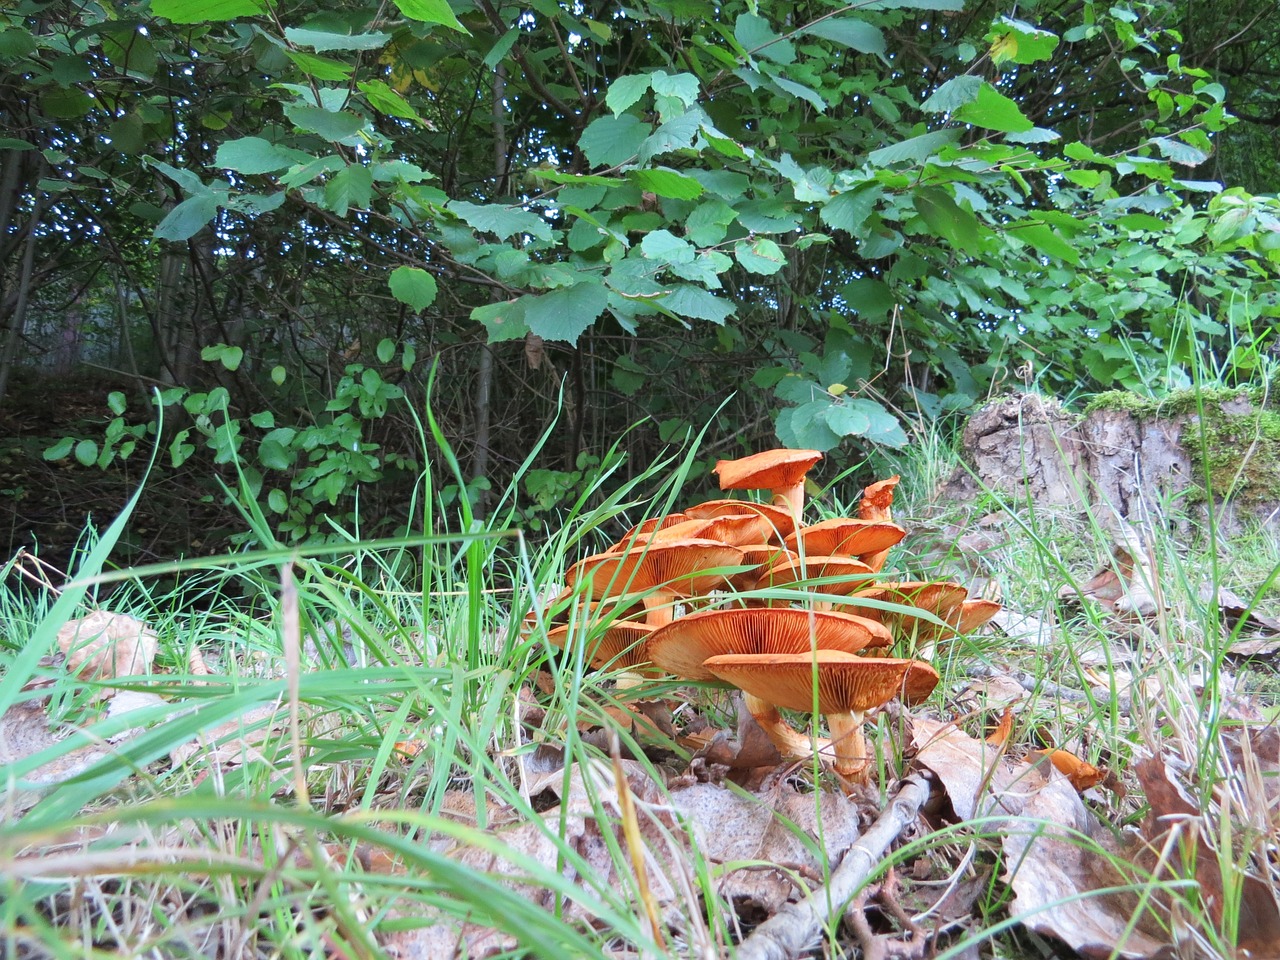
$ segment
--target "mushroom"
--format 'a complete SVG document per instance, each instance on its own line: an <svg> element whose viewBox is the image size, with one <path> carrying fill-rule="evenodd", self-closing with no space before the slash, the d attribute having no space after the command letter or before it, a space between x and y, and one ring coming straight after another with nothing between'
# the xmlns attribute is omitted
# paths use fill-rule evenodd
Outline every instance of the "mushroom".
<svg viewBox="0 0 1280 960"><path fill-rule="evenodd" d="M770 543L743 544L738 547L743 553L743 564L752 566L747 571L729 576L729 582L732 587L740 591L748 591L756 588L762 578L772 566L793 559L796 555L784 547Z"/></svg>
<svg viewBox="0 0 1280 960"><path fill-rule="evenodd" d="M863 615L880 620L892 629L895 635L919 645L914 654L924 660L931 660L935 643L940 637L952 635L954 631L945 624L958 624L963 616L963 606L968 594L967 588L960 584L946 581L930 582L905 581L884 583L855 592L851 597L852 601L867 600L896 604L921 610L943 621L942 625L900 610L862 609Z"/></svg>
<svg viewBox="0 0 1280 960"><path fill-rule="evenodd" d="M692 613L664 625L648 638L648 654L653 663L671 674L694 681L710 681L715 678L702 664L708 657L731 653L798 653L818 649L838 649L851 653L870 647L887 647L892 641L892 635L884 625L868 618L845 613L809 611L793 608L726 608Z"/></svg>
<svg viewBox="0 0 1280 960"><path fill-rule="evenodd" d="M672 621L675 600L701 595L726 582L726 574L709 571L741 564L743 552L726 544L704 539L683 539L679 540L657 540L620 551L593 555L574 564L565 574L566 583L572 588L585 579L590 581L589 595L593 598L623 593L640 594L646 610L646 622L654 626L661 626Z"/></svg>
<svg viewBox="0 0 1280 960"><path fill-rule="evenodd" d="M938 675L931 666L911 659L865 658L838 650L820 649L798 654L718 655L706 660L704 667L717 677L742 689L747 694L776 707L801 711L812 711L816 702L817 712L826 717L834 749L836 773L866 781L870 771L862 725L865 714L889 701L901 692L908 691L917 699L938 682Z"/></svg>
<svg viewBox="0 0 1280 960"><path fill-rule="evenodd" d="M555 627L547 633L547 640L558 649L566 649L575 636L585 637L590 646L588 662L593 667L602 668L612 666L628 670L650 664L644 643L656 628L649 624L618 620L602 627L568 624Z"/></svg>
<svg viewBox="0 0 1280 960"><path fill-rule="evenodd" d="M900 477L896 475L889 478L870 485L864 489L858 511L859 519L871 521L892 521L892 504L894 493ZM882 569L888 555L888 547L882 550L858 555L860 559L878 572Z"/></svg>
<svg viewBox="0 0 1280 960"><path fill-rule="evenodd" d="M714 471L718 475L721 490L770 490L775 504L786 507L793 518L799 518L804 502L804 480L808 471L823 455L820 451L810 450L776 449L755 454L735 460L719 460Z"/></svg>
<svg viewBox="0 0 1280 960"><path fill-rule="evenodd" d="M707 501L685 508L684 515L691 518L708 519L728 515L757 514L768 522L768 533L763 539L781 544L784 538L794 530L795 523L789 510L772 504L763 504L733 499L720 499Z"/></svg>
<svg viewBox="0 0 1280 960"><path fill-rule="evenodd" d="M814 649L836 649L851 653L869 646L886 646L890 641L890 634L881 624L856 616L831 612L814 612L789 608L735 608L699 612L680 618L655 631L648 639L648 656L654 664L668 672L690 680L711 681L717 677L703 665L709 658L720 654L807 653ZM783 756L805 756L812 750L809 738L789 725L771 703L744 690L746 707Z"/></svg>
<svg viewBox="0 0 1280 960"><path fill-rule="evenodd" d="M816 592L828 594L847 595L866 588L873 573L867 565L852 557L842 556L807 556L803 558L793 555L778 561L759 577L758 586L782 587L808 580L828 579L832 582L813 585ZM815 601L814 610L831 610L831 601Z"/></svg>
<svg viewBox="0 0 1280 960"><path fill-rule="evenodd" d="M904 528L885 521L867 521L849 518L834 518L799 528L786 538L784 542L789 549L809 555L857 557L865 563L863 555L886 551L907 536ZM874 572L880 568L867 565Z"/></svg>

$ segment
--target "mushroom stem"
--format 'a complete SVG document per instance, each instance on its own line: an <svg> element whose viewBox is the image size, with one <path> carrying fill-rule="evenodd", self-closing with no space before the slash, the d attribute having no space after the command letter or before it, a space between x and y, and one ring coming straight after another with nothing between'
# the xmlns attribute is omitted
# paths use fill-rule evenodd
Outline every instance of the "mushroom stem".
<svg viewBox="0 0 1280 960"><path fill-rule="evenodd" d="M838 774L865 782L869 779L870 767L862 728L864 714L860 711L851 711L826 715L835 754L834 769Z"/></svg>
<svg viewBox="0 0 1280 960"><path fill-rule="evenodd" d="M752 716L784 758L809 757L814 751L815 745L809 736L791 726L782 716L777 707L758 697L744 692L744 703ZM819 751L824 750L828 742L818 737L817 746Z"/></svg>
<svg viewBox="0 0 1280 960"><path fill-rule="evenodd" d="M803 511L805 492L804 480L789 487L772 490L772 500L775 505L786 508L790 513L797 529L800 525L800 518Z"/></svg>
<svg viewBox="0 0 1280 960"><path fill-rule="evenodd" d="M654 627L660 627L669 624L674 618L674 612L675 604L678 599L677 594L663 589L658 589L641 598L646 611L645 623Z"/></svg>

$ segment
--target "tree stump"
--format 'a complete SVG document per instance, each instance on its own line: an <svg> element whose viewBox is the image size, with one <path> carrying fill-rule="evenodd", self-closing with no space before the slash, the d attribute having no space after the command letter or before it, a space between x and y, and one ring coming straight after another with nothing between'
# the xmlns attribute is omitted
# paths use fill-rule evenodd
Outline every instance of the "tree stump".
<svg viewBox="0 0 1280 960"><path fill-rule="evenodd" d="M968 503L989 492L1010 503L1092 511L1101 518L1170 523L1179 528L1205 520L1211 505L1217 525L1229 534L1251 517L1280 530L1280 411L1258 391L1238 390L1179 394L1151 402L1122 392L1101 395L1081 417L1067 412L1057 401L1032 394L1016 394L995 400L970 417L961 437L962 464L941 487L940 497Z"/></svg>

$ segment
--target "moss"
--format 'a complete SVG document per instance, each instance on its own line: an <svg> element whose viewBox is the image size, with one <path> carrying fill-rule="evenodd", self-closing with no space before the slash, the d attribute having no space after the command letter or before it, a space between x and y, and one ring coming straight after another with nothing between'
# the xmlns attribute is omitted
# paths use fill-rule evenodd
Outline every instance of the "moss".
<svg viewBox="0 0 1280 960"><path fill-rule="evenodd" d="M1230 497L1248 504L1280 500L1280 412L1271 401L1276 395L1273 385L1269 388L1203 388L1178 391L1160 399L1146 398L1127 391L1112 391L1095 396L1085 408L1085 414L1100 410L1126 411L1140 421L1158 418L1189 417L1183 432L1183 444L1199 479L1208 477L1208 487L1216 498ZM1247 400L1253 409L1243 414L1224 413L1222 408L1227 402ZM1194 488L1188 493L1191 500L1204 500L1203 491L1197 496Z"/></svg>

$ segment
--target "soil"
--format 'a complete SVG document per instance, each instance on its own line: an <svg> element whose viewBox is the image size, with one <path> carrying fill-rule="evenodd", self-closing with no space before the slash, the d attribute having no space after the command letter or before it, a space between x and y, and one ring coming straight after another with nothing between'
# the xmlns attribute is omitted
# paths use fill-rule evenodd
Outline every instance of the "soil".
<svg viewBox="0 0 1280 960"><path fill-rule="evenodd" d="M42 453L62 437L101 437L108 416L105 399L110 390L131 390L131 384L79 374L73 378L41 379L25 373L16 377L0 411L0 538L0 563L24 548L64 571L72 569L87 520L101 530L117 517L143 481L147 463L144 451L104 469L83 466L72 457L47 462ZM207 465L194 460L177 470L157 464L112 558L122 566L225 552L233 534L244 529L243 521L222 501Z"/></svg>

